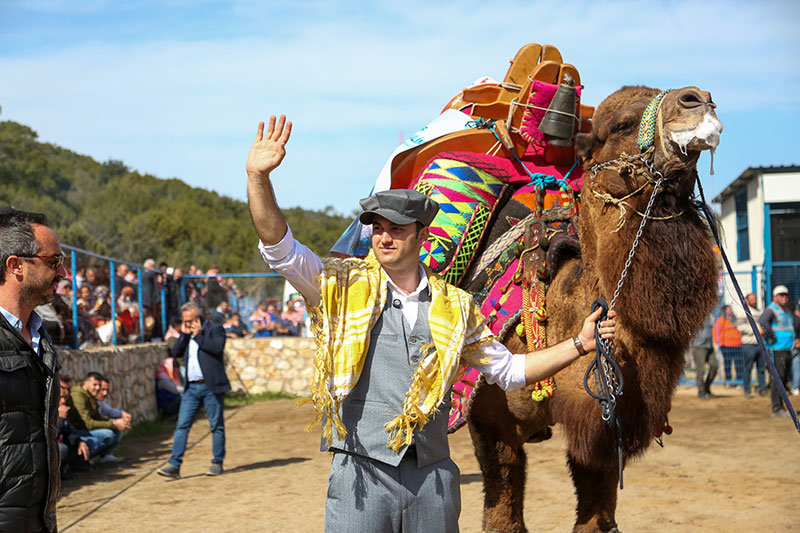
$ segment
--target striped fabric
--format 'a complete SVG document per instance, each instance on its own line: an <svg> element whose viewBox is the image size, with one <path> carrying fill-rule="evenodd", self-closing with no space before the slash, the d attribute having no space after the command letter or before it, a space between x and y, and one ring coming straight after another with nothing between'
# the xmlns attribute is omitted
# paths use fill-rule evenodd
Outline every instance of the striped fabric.
<svg viewBox="0 0 800 533"><path fill-rule="evenodd" d="M323 260L323 269L319 278L321 298L320 306L309 308L317 349L315 360L315 373L311 389L316 416L307 429L326 418L321 432L330 444L334 427L340 439L345 437L346 431L338 412L342 402L352 390L361 374L369 346L370 332L380 316L388 292L386 275L371 252L366 259L346 258L328 258ZM470 294L446 283L426 267L431 295L429 322L433 343L423 348L425 356L418 366L403 405L403 410L387 425L388 447L397 450L410 443L415 429L423 428L467 365L481 361L481 346L494 338L486 332L482 315L473 302Z"/></svg>

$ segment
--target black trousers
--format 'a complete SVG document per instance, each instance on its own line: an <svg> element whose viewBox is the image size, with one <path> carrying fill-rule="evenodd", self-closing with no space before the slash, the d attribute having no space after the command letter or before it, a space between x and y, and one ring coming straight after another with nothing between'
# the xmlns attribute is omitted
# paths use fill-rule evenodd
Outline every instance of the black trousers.
<svg viewBox="0 0 800 533"><path fill-rule="evenodd" d="M784 408L781 396L779 387L785 388L785 384L791 375L791 350L772 350L773 360L779 377L779 381L771 380L771 395L772 411L774 412Z"/></svg>
<svg viewBox="0 0 800 533"><path fill-rule="evenodd" d="M694 346L692 350L695 362L697 379L698 395L702 397L710 392L710 387L716 376L718 368L718 361L713 348L707 348ZM705 368L708 363L708 372L704 380Z"/></svg>

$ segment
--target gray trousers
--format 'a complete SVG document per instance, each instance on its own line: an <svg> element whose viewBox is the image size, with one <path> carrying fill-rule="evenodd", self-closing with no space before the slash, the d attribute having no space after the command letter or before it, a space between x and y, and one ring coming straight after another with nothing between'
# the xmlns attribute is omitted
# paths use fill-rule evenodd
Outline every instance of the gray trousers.
<svg viewBox="0 0 800 533"><path fill-rule="evenodd" d="M334 453L329 479L325 515L325 533L431 533L457 533L461 506L459 469L452 460L448 458L423 468L417 468L416 460L404 460L396 467L361 456L344 453Z"/></svg>

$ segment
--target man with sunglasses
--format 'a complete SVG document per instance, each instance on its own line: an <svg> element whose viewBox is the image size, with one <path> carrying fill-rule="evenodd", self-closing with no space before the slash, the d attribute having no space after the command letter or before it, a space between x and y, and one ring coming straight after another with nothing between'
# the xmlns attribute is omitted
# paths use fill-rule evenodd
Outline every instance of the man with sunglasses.
<svg viewBox="0 0 800 533"><path fill-rule="evenodd" d="M2 207L0 211L0 466L0 531L29 532L56 532L56 502L60 488L59 463L60 454L57 441L58 426L59 382L57 356L40 318L33 310L36 306L54 301L58 282L68 277L58 238L48 226L46 215Z"/></svg>

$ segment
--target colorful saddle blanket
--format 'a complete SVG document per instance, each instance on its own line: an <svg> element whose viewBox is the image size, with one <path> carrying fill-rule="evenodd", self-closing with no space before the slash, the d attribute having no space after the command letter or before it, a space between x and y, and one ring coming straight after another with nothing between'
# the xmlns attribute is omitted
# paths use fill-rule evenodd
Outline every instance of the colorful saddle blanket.
<svg viewBox="0 0 800 533"><path fill-rule="evenodd" d="M439 203L440 209L430 226L430 237L420 251L420 260L441 275L449 283L458 285L466 272L480 243L490 227L490 221L495 209L508 187L505 182L509 177L508 173L484 161L461 154L443 153L430 161L412 184L411 188L421 192Z"/></svg>

